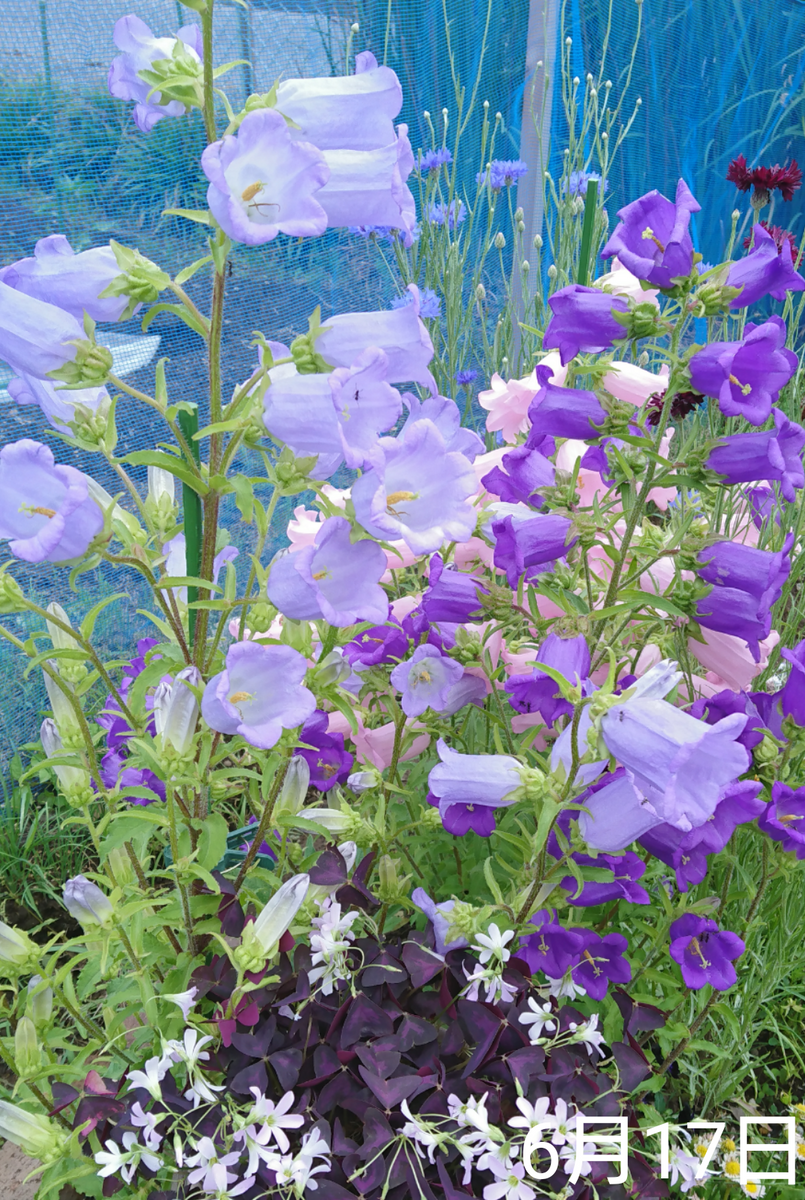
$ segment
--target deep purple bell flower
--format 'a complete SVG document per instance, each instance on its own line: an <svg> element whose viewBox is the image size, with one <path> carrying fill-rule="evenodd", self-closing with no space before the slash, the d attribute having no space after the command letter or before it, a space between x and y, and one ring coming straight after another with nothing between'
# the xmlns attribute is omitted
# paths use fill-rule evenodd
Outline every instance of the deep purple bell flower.
<svg viewBox="0 0 805 1200"><path fill-rule="evenodd" d="M577 541L573 534L573 523L570 519L554 514L546 514L515 522L511 516L492 523L492 530L495 540L494 563L497 568L505 571L509 585L513 589L517 588L520 577L526 572L526 579L529 581L559 558L563 558Z"/></svg>
<svg viewBox="0 0 805 1200"><path fill-rule="evenodd" d="M463 836L469 832L473 832L483 837L490 837L496 828L495 812L494 808L464 803L456 803L446 808L442 816L442 823L445 830L455 836ZM433 793L428 793L428 803L434 807L440 808L440 802Z"/></svg>
<svg viewBox="0 0 805 1200"><path fill-rule="evenodd" d="M787 535L783 548L780 552L770 552L732 542L721 542L701 552L699 574L703 581L714 585L712 591L697 604L696 618L702 626L739 637L745 640L756 662L760 661L759 642L769 635L771 628L771 608L778 600L791 569L790 554L794 535Z"/></svg>
<svg viewBox="0 0 805 1200"><path fill-rule="evenodd" d="M572 714L572 705L561 697L558 686L552 678L539 668L540 663L559 671L570 683L581 685L588 680L590 668L590 652L583 634L566 640L551 632L542 643L537 653L534 667L530 673L510 676L504 690L511 693L510 705L519 713L539 712L546 725L552 725L562 716Z"/></svg>
<svg viewBox="0 0 805 1200"><path fill-rule="evenodd" d="M495 467L480 480L488 492L499 497L502 501L512 503L525 503L535 507L542 507L543 502L538 493L538 489L552 487L555 481L555 466L546 455L555 453L554 439L546 436L544 450L533 449L526 445L516 447L503 456L501 465Z"/></svg>
<svg viewBox="0 0 805 1200"><path fill-rule="evenodd" d="M423 596L422 609L428 621L437 623L462 624L484 616L478 593L488 595L488 590L476 577L445 566L441 555L437 554L431 557L429 565L429 585Z"/></svg>
<svg viewBox="0 0 805 1200"><path fill-rule="evenodd" d="M763 722L749 694L745 692L736 692L726 689L710 697L703 697L695 701L688 710L690 715L713 726L723 718L737 712L746 714L747 722L742 733L736 740L751 752L763 739Z"/></svg>
<svg viewBox="0 0 805 1200"><path fill-rule="evenodd" d="M692 990L697 990L710 983L718 991L726 990L736 982L737 976L732 962L743 954L746 946L740 937L730 931L720 931L715 921L688 913L671 924L670 930L670 955L680 965L684 982Z"/></svg>
<svg viewBox="0 0 805 1200"><path fill-rule="evenodd" d="M613 881L585 881L578 896L578 884L572 875L565 876L560 886L568 892L567 903L573 907L587 907L622 899L634 904L645 905L650 903L650 898L644 887L637 882L645 873L646 865L632 850L622 855L599 854L595 858L587 854L574 853L573 858L581 866L611 869Z"/></svg>
<svg viewBox="0 0 805 1200"><path fill-rule="evenodd" d="M784 851L796 854L797 859L805 859L805 786L795 790L779 781L772 785L772 797L764 813L758 819L758 827L774 840L782 843Z"/></svg>
<svg viewBox="0 0 805 1200"><path fill-rule="evenodd" d="M606 412L593 392L580 389L560 387L546 380L530 404L528 414L531 426L529 437L550 435L555 437L588 440L601 436L600 427L606 418ZM538 379L541 371L547 373L547 368L537 368Z"/></svg>
<svg viewBox="0 0 805 1200"><path fill-rule="evenodd" d="M306 721L299 733L299 748L294 752L306 760L310 769L310 785L324 793L337 784L345 784L352 769L355 756L344 749L344 735L339 733L329 733L327 729L328 721L327 713L317 709Z"/></svg>
<svg viewBox="0 0 805 1200"><path fill-rule="evenodd" d="M601 253L602 259L616 254L619 260L634 276L659 288L672 288L676 279L690 276L693 265L693 245L689 229L692 214L699 211L700 207L684 181L680 179L677 185L676 197L673 203L655 189L617 211L620 220Z"/></svg>
<svg viewBox="0 0 805 1200"><path fill-rule="evenodd" d="M556 910L540 910L531 917L531 924L536 927L536 931L521 939L518 955L526 961L533 974L541 971L551 979L561 979L569 969L579 963L587 938L587 931L579 929L566 929L558 921Z"/></svg>
<svg viewBox="0 0 805 1200"><path fill-rule="evenodd" d="M579 353L601 353L611 350L615 341L622 340L626 335L626 329L613 317L613 311L628 312L627 301L595 288L572 284L555 292L548 302L553 314L544 332L542 350L558 349L563 367Z"/></svg>
<svg viewBox="0 0 805 1200"><path fill-rule="evenodd" d="M762 425L769 417L781 389L790 379L798 367L798 357L785 347L786 327L782 319L774 314L761 325L747 324L741 341L710 344L691 358L689 365L692 386L695 391L718 400L721 412L727 416L739 416L756 426Z"/></svg>
<svg viewBox="0 0 805 1200"><path fill-rule="evenodd" d="M784 648L781 652L781 657L790 664L790 673L780 693L780 698L783 716L790 717L800 726L805 726L805 640L801 640L793 649Z"/></svg>
<svg viewBox="0 0 805 1200"><path fill-rule="evenodd" d="M409 637L398 624L389 622L389 624L377 625L363 631L344 647L344 657L354 665L372 666L400 661L408 651Z"/></svg>
<svg viewBox="0 0 805 1200"><path fill-rule="evenodd" d="M603 938L592 930L581 930L585 937L580 960L572 970L573 982L584 988L588 995L597 1000L604 999L610 982L620 984L629 983L632 975L630 965L623 955L628 946L627 938L617 933L606 934Z"/></svg>
<svg viewBox="0 0 805 1200"><path fill-rule="evenodd" d="M754 247L750 253L730 267L727 282L729 286L742 288L739 295L731 301L731 308L746 308L767 295L779 300L785 300L787 292L799 292L805 289L805 279L795 270L790 241L786 238L779 247L772 235L759 223L754 228Z"/></svg>
<svg viewBox="0 0 805 1200"><path fill-rule="evenodd" d="M725 484L771 480L779 480L783 497L793 504L796 490L805 486L805 470L803 466L803 447L805 443L805 429L788 419L781 410L773 408L775 430L753 433L740 433L725 437L713 448L705 465L720 475Z"/></svg>

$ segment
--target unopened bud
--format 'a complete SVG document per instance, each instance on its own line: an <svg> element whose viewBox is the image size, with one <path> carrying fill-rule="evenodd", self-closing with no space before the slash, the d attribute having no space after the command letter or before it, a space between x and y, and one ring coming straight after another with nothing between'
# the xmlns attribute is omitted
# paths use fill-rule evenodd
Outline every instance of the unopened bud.
<svg viewBox="0 0 805 1200"><path fill-rule="evenodd" d="M476 287L475 292L476 300L482 304L486 299L486 290L483 284L479 283Z"/></svg>
<svg viewBox="0 0 805 1200"><path fill-rule="evenodd" d="M37 1028L43 1028L49 1024L52 1016L53 1006L53 989L49 986L45 985L41 975L36 974L31 977L27 986L28 998L27 1009L30 1017Z"/></svg>
<svg viewBox="0 0 805 1200"><path fill-rule="evenodd" d="M641 368L645 368L648 365L650 357L647 351L643 351L640 355L638 360L638 364Z"/></svg>
<svg viewBox="0 0 805 1200"><path fill-rule="evenodd" d="M533 240L533 247L538 250L542 249L543 244L543 240L540 234L536 234Z"/></svg>
<svg viewBox="0 0 805 1200"><path fill-rule="evenodd" d="M316 681L319 686L324 687L333 686L347 680L352 672L351 664L344 658L343 650L336 648L317 664L316 673Z"/></svg>
<svg viewBox="0 0 805 1200"><path fill-rule="evenodd" d="M528 273L530 269L530 264L528 260L523 260L521 265L522 273Z"/></svg>
<svg viewBox="0 0 805 1200"><path fill-rule="evenodd" d="M296 815L302 809L307 793L310 780L310 768L306 759L301 755L294 755L289 763L277 801L275 810L278 817L284 815Z"/></svg>
<svg viewBox="0 0 805 1200"><path fill-rule="evenodd" d="M63 901L71 916L85 928L97 926L106 927L113 920L114 910L109 900L99 887L80 874L65 883L63 891Z"/></svg>
<svg viewBox="0 0 805 1200"><path fill-rule="evenodd" d="M356 21L351 25L350 30L352 34L356 34L359 32L360 26L359 22Z"/></svg>
<svg viewBox="0 0 805 1200"><path fill-rule="evenodd" d="M380 786L381 780L378 771L368 770L356 772L350 775L347 780L347 785L355 795L361 795L370 790Z"/></svg>
<svg viewBox="0 0 805 1200"><path fill-rule="evenodd" d="M388 855L384 855L379 859L378 868L379 886L378 891L381 899L392 900L396 896L399 886L397 867L396 861Z"/></svg>
<svg viewBox="0 0 805 1200"><path fill-rule="evenodd" d="M555 264L551 264L548 268L547 272L548 276L551 280L556 280L558 273L558 271Z"/></svg>
<svg viewBox="0 0 805 1200"><path fill-rule="evenodd" d="M115 847L108 852L106 861L118 886L124 887L133 885L137 878L128 853L120 847Z"/></svg>
<svg viewBox="0 0 805 1200"><path fill-rule="evenodd" d="M494 242L495 247L499 250L502 250L506 244L506 240L504 234L500 231L495 235Z"/></svg>
<svg viewBox="0 0 805 1200"><path fill-rule="evenodd" d="M37 1073L42 1065L42 1056L35 1026L30 1016L24 1015L19 1020L15 1031L14 1046L14 1055L15 1065L18 1075L23 1079L29 1078Z"/></svg>
<svg viewBox="0 0 805 1200"><path fill-rule="evenodd" d="M36 947L24 932L11 927L0 920L0 964L5 964L12 967L20 967L31 958L36 956Z"/></svg>
<svg viewBox="0 0 805 1200"><path fill-rule="evenodd" d="M0 1100L0 1136L21 1148L25 1154L43 1164L49 1165L60 1157L67 1139L67 1134L45 1115L30 1112L5 1100Z"/></svg>

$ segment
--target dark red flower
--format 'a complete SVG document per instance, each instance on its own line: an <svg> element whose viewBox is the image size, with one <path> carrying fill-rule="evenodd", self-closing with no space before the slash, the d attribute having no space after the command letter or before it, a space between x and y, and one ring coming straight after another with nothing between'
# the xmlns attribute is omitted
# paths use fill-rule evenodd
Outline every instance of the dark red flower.
<svg viewBox="0 0 805 1200"><path fill-rule="evenodd" d="M761 221L760 224L769 234L773 239L780 253L786 241L790 242L792 259L795 263L799 252L794 234L776 225L771 226L765 221ZM743 245L745 249L749 249L752 241L751 234L743 239Z"/></svg>
<svg viewBox="0 0 805 1200"><path fill-rule="evenodd" d="M769 201L772 190L780 190L784 200L789 201L793 198L793 194L802 184L802 174L795 160L783 167L776 164L772 167L757 167L749 170L744 155L740 155L730 162L726 177L728 181L733 182L741 192L747 192L751 188L755 188L751 200L754 208L763 208Z"/></svg>
<svg viewBox="0 0 805 1200"><path fill-rule="evenodd" d="M672 399L670 417L679 420L683 419L704 401L705 396L693 391L683 391L676 394ZM664 397L662 393L654 393L645 404L648 411L647 422L650 426L658 426L664 402Z"/></svg>

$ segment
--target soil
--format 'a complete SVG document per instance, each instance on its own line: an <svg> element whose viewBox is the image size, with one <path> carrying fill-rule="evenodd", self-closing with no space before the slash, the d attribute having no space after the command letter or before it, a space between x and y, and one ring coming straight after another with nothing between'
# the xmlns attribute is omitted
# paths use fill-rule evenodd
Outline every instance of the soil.
<svg viewBox="0 0 805 1200"><path fill-rule="evenodd" d="M38 1186L38 1177L25 1183L26 1176L35 1168L36 1163L12 1143L6 1142L0 1149L0 1197L4 1200L34 1200ZM79 1195L71 1185L67 1185L60 1193L59 1200L80 1200Z"/></svg>

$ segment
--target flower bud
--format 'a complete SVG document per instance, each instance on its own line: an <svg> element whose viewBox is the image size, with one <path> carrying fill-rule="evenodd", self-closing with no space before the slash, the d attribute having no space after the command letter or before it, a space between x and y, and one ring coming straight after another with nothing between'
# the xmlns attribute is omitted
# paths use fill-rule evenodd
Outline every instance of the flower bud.
<svg viewBox="0 0 805 1200"><path fill-rule="evenodd" d="M336 648L317 664L316 671L316 683L321 687L327 687L336 685L348 679L352 671L350 664L344 659L343 652L340 648Z"/></svg>
<svg viewBox="0 0 805 1200"><path fill-rule="evenodd" d="M530 264L528 260L523 260L521 264L521 269L523 273L527 274L530 270Z"/></svg>
<svg viewBox="0 0 805 1200"><path fill-rule="evenodd" d="M378 865L379 886L378 890L381 900L391 900L398 894L399 882L396 861L388 855L383 855L380 859Z"/></svg>
<svg viewBox="0 0 805 1200"><path fill-rule="evenodd" d="M60 1131L57 1125L44 1115L31 1113L16 1105L0 1099L0 1136L18 1146L27 1155L44 1164L50 1164L58 1158L67 1139L67 1134Z"/></svg>
<svg viewBox="0 0 805 1200"><path fill-rule="evenodd" d="M73 706L64 691L48 672L43 671L45 686L59 735L63 742L68 742L72 748L76 736L80 737L80 732ZM52 660L48 665L58 673L58 665Z"/></svg>
<svg viewBox="0 0 805 1200"><path fill-rule="evenodd" d="M381 778L379 772L371 770L356 771L347 778L347 785L352 792L356 795L361 795L370 790L379 786L381 782Z"/></svg>
<svg viewBox="0 0 805 1200"><path fill-rule="evenodd" d="M34 1023L30 1017L26 1015L20 1018L15 1031L14 1048L15 1067L20 1078L25 1079L35 1075L42 1065L42 1055Z"/></svg>
<svg viewBox="0 0 805 1200"><path fill-rule="evenodd" d="M0 921L0 962L16 967L20 967L36 953L36 948L26 934Z"/></svg>
<svg viewBox="0 0 805 1200"><path fill-rule="evenodd" d="M268 476L281 496L291 496L306 490L310 487L309 475L311 470L315 467L317 456L295 457L288 447L284 447L279 457L273 466L268 468Z"/></svg>
<svg viewBox="0 0 805 1200"><path fill-rule="evenodd" d="M312 807L304 810L300 815L315 822L320 825L330 834L346 833L352 826L354 818L350 812L332 808Z"/></svg>
<svg viewBox="0 0 805 1200"><path fill-rule="evenodd" d="M536 234L533 240L533 247L538 250L542 248L543 244L543 240L540 234Z"/></svg>
<svg viewBox="0 0 805 1200"><path fill-rule="evenodd" d="M102 386L107 380L113 364L111 351L105 347L97 345L94 340L82 339L76 343L76 357L57 370L49 373L49 378L66 384L70 389L95 388Z"/></svg>
<svg viewBox="0 0 805 1200"><path fill-rule="evenodd" d="M479 283L476 287L475 292L476 299L479 303L483 303L486 299L486 290L483 284Z"/></svg>
<svg viewBox="0 0 805 1200"><path fill-rule="evenodd" d="M84 768L53 764L53 768L61 788L68 801L75 807L82 807L92 799L92 789L89 774ZM47 717L40 728L40 740L47 758L57 757L66 753L57 725L53 719Z"/></svg>
<svg viewBox="0 0 805 1200"><path fill-rule="evenodd" d="M551 280L555 280L558 275L558 271L555 264L551 264L548 268L547 272L548 276Z"/></svg>
<svg viewBox="0 0 805 1200"><path fill-rule="evenodd" d="M303 806L306 797L310 779L310 768L306 759L300 755L294 755L290 760L276 804L275 810L277 817L285 815L295 816Z"/></svg>
<svg viewBox="0 0 805 1200"><path fill-rule="evenodd" d="M254 954L258 952L263 953L263 962L274 954L279 940L288 929L293 921L307 894L310 881L309 874L300 874L285 882L265 906L254 922L244 928L243 940L248 952Z"/></svg>
<svg viewBox="0 0 805 1200"><path fill-rule="evenodd" d="M498 250L502 250L506 244L506 240L504 234L499 230L494 239L494 245Z"/></svg>
<svg viewBox="0 0 805 1200"><path fill-rule="evenodd" d="M164 750L170 747L180 756L186 755L190 749L199 714L199 703L197 697L186 684L200 688L202 680L198 667L190 666L180 671L172 682L160 684L154 694L153 711L157 735Z"/></svg>
<svg viewBox="0 0 805 1200"><path fill-rule="evenodd" d="M346 841L336 846L344 859L348 874L351 874L356 862L357 856L357 844L353 841Z"/></svg>
<svg viewBox="0 0 805 1200"><path fill-rule="evenodd" d="M3 567L0 571L0 615L8 615L22 611L26 608L23 592L13 577L8 574L7 568Z"/></svg>
<svg viewBox="0 0 805 1200"><path fill-rule="evenodd" d="M50 1023L53 1010L53 990L48 986L42 986L43 980L39 974L31 976L27 986L28 998L27 1010L30 1017L37 1028L43 1028Z"/></svg>
<svg viewBox="0 0 805 1200"><path fill-rule="evenodd" d="M754 761L757 766L765 766L777 760L780 753L780 749L773 739L766 734L760 743L754 747L752 752Z"/></svg>
<svg viewBox="0 0 805 1200"><path fill-rule="evenodd" d="M115 847L108 852L107 861L117 886L124 887L133 885L137 878L128 855L121 847Z"/></svg>
<svg viewBox="0 0 805 1200"><path fill-rule="evenodd" d="M113 908L109 900L100 888L80 874L65 883L63 891L63 902L70 913L84 928L96 926L109 926L113 917Z"/></svg>

